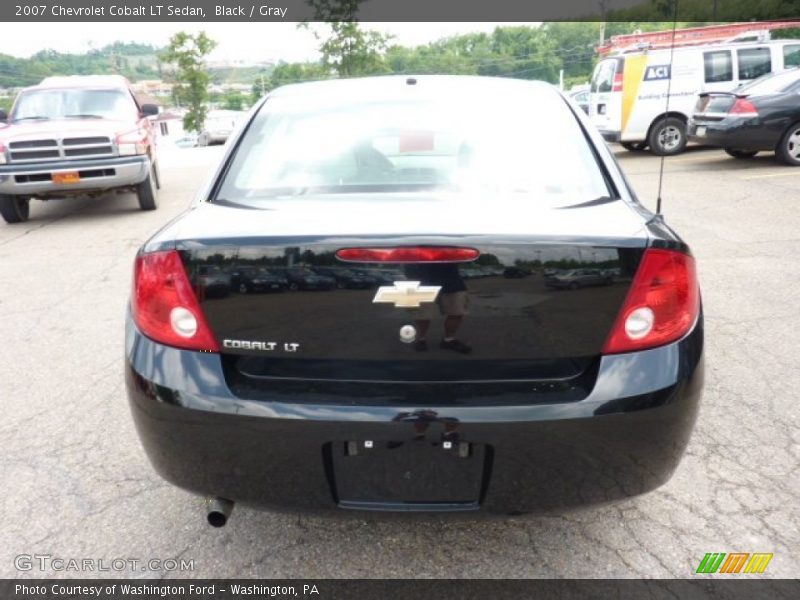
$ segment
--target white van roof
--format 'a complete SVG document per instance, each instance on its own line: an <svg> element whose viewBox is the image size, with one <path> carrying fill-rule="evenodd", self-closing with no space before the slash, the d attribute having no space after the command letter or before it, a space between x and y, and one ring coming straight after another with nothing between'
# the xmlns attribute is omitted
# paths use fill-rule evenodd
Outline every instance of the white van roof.
<svg viewBox="0 0 800 600"><path fill-rule="evenodd" d="M651 48L643 47L639 48L635 47L624 49L608 54L605 58L617 58L641 54L649 54L664 53L669 54L670 52L679 53L703 51L716 50L722 50L783 45L789 43L794 43L800 45L800 39L773 39L762 41L731 41L717 42L693 45L676 46L672 49L668 47Z"/></svg>

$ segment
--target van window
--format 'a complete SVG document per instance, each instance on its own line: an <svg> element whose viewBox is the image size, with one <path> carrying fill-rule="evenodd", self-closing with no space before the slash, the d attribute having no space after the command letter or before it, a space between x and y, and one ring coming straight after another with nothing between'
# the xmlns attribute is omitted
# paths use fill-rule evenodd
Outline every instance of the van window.
<svg viewBox="0 0 800 600"><path fill-rule="evenodd" d="M617 64L617 59L610 59L600 62L597 66L591 84L591 92L596 93L612 92L613 82Z"/></svg>
<svg viewBox="0 0 800 600"><path fill-rule="evenodd" d="M791 44L783 47L784 68L787 68L800 66L800 44Z"/></svg>
<svg viewBox="0 0 800 600"><path fill-rule="evenodd" d="M747 80L754 79L771 71L771 60L769 48L753 48L749 49L741 49L737 51L739 75L739 80Z"/></svg>
<svg viewBox="0 0 800 600"><path fill-rule="evenodd" d="M732 60L730 51L704 52L704 60L705 82L709 83L716 82L724 82L733 80L733 73Z"/></svg>

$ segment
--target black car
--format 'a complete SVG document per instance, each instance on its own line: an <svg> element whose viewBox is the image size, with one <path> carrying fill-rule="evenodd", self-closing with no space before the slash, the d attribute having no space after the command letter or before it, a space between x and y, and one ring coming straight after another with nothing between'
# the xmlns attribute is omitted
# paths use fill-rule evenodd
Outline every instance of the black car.
<svg viewBox="0 0 800 600"><path fill-rule="evenodd" d="M708 92L700 94L694 113L688 124L689 139L702 144L724 148L727 153L736 158L749 158L761 151L774 151L781 162L794 166L800 166L800 67L790 70L766 75L731 92Z"/></svg>
<svg viewBox="0 0 800 600"><path fill-rule="evenodd" d="M306 267L294 267L285 269L281 272L288 282L289 289L294 290L330 290L336 288L336 280L331 277L321 275Z"/></svg>
<svg viewBox="0 0 800 600"><path fill-rule="evenodd" d="M138 252L126 334L126 384L133 417L147 455L159 474L172 483L209 499L209 522L223 526L234 502L288 509L509 514L618 499L652 490L667 481L679 463L693 428L703 383L703 320L694 259L681 237L637 201L608 148L584 115L549 84L500 78L395 76L298 84L271 91L227 147L219 167L192 207L146 242ZM366 293L250 294L207 300L196 293L195 266L207 257L234 266L242 255L307 274L289 263L332 261L341 268L390 270L397 279ZM553 259L592 268L583 258L603 256L603 268L620 270L622 281L570 295L545 287L539 277L463 280L458 273L488 256L513 277L521 265Z"/></svg>
<svg viewBox="0 0 800 600"><path fill-rule="evenodd" d="M264 267L244 266L239 266L234 269L231 274L231 289L242 294L253 292L277 292L286 290L289 284L287 279L283 274Z"/></svg>
<svg viewBox="0 0 800 600"><path fill-rule="evenodd" d="M351 289L363 289L372 287L377 283L376 279L368 275L359 273L349 269L342 268L314 267L314 272L318 274L335 280L337 287Z"/></svg>

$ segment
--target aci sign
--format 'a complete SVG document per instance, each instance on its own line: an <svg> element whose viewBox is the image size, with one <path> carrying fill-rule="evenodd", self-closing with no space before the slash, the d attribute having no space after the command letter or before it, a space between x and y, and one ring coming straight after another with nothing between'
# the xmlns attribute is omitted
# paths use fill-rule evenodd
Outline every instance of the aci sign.
<svg viewBox="0 0 800 600"><path fill-rule="evenodd" d="M646 68L644 78L645 81L662 80L670 79L671 73L671 66L667 64L665 65L651 65Z"/></svg>

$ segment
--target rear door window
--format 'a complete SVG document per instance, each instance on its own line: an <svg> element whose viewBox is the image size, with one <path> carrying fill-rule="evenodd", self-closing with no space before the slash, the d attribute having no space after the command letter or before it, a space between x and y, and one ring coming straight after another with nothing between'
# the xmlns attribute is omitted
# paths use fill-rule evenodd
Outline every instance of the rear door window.
<svg viewBox="0 0 800 600"><path fill-rule="evenodd" d="M783 47L783 52L784 68L796 67L800 66L800 44L791 44Z"/></svg>
<svg viewBox="0 0 800 600"><path fill-rule="evenodd" d="M772 71L771 64L770 48L750 48L737 50L739 77L740 80L747 80L754 79Z"/></svg>
<svg viewBox="0 0 800 600"><path fill-rule="evenodd" d="M733 80L733 68L731 55L731 51L715 51L704 53L704 70L706 83L727 82Z"/></svg>
<svg viewBox="0 0 800 600"><path fill-rule="evenodd" d="M591 91L595 93L603 93L612 91L615 72L616 72L617 63L617 59L609 59L601 62L597 65L591 85Z"/></svg>

